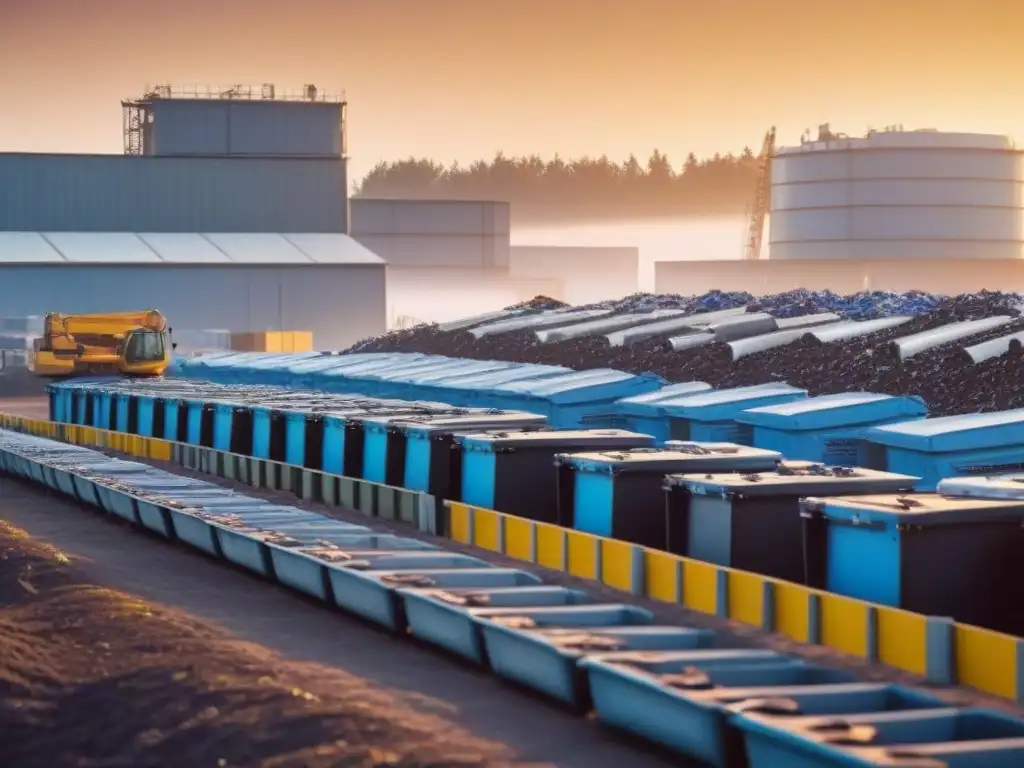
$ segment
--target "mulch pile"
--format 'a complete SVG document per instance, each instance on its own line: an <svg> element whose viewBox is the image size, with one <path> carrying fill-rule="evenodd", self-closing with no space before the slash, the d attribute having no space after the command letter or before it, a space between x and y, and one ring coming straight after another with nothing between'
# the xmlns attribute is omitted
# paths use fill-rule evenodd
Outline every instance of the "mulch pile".
<svg viewBox="0 0 1024 768"><path fill-rule="evenodd" d="M515 331L477 339L466 330L447 332L428 324L359 343L350 352L416 352L466 358L560 365L574 369L613 368L634 373L653 372L671 382L704 381L717 388L783 381L808 390L813 395L857 391L920 395L927 403L933 416L1024 407L1024 363L1019 348L1007 355L976 365L964 356L962 348L1024 329L1024 320L916 355L899 365L887 351L891 340L957 321L977 319L999 314L1017 315L1020 298L1011 294L985 292L941 299L926 295L928 311L895 328L840 343L822 345L806 340L732 361L727 345L717 344L676 352L667 345L669 334L622 347L610 347L602 335L541 345L532 331ZM779 302L776 297L752 306L784 317L854 307L849 316L886 315L888 311L868 312L863 301L830 302L808 300L802 291L799 304ZM921 295L897 296L896 308L904 311L911 302L922 303Z"/></svg>
<svg viewBox="0 0 1024 768"><path fill-rule="evenodd" d="M0 521L0 764L19 768L77 766L144 768L149 766L272 767L419 768L512 766L499 746L476 739L440 717L415 710L397 694L387 693L356 677L314 665L286 662L255 645L240 643L222 631L180 613L86 583L69 559Z"/></svg>

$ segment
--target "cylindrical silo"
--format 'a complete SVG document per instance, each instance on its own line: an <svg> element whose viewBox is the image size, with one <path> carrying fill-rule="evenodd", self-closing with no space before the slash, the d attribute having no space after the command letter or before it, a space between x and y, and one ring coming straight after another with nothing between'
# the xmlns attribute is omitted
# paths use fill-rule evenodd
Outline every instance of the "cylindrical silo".
<svg viewBox="0 0 1024 768"><path fill-rule="evenodd" d="M769 259L902 259L913 258L1014 259L1024 257L1024 217L1022 213L1022 157L1008 137L994 135L892 130L869 133L864 139L835 136L824 126L820 140L778 150L772 164Z"/></svg>

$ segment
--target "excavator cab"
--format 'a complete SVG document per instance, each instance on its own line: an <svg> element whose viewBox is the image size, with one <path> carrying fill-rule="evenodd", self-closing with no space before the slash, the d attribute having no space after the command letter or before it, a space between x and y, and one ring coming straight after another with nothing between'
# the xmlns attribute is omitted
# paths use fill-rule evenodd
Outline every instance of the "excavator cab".
<svg viewBox="0 0 1024 768"><path fill-rule="evenodd" d="M167 341L165 333L148 329L133 330L127 334L123 344L123 359L127 366L156 363L164 360L167 354Z"/></svg>

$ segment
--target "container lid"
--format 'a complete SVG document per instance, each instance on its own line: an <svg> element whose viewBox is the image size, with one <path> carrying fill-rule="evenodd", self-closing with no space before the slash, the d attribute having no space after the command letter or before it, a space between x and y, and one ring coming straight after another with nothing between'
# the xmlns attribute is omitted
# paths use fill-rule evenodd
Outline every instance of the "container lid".
<svg viewBox="0 0 1024 768"><path fill-rule="evenodd" d="M440 415L436 417L422 417L394 420L391 426L410 434L450 433L457 431L478 431L496 429L514 430L534 426L544 426L548 420L544 416L515 411L493 412L482 411L463 415Z"/></svg>
<svg viewBox="0 0 1024 768"><path fill-rule="evenodd" d="M507 370L512 368L514 364L501 361L485 361L463 360L461 365L430 371L410 377L410 382L416 384L436 384L472 375L477 376L492 372Z"/></svg>
<svg viewBox="0 0 1024 768"><path fill-rule="evenodd" d="M532 447L558 450L602 446L613 446L625 448L652 446L655 439L651 436L617 429L594 430L524 431L508 431L462 435L458 441L468 449L484 451L515 447L528 448Z"/></svg>
<svg viewBox="0 0 1024 768"><path fill-rule="evenodd" d="M927 407L923 399L917 396L895 396L879 393L853 392L806 398L744 410L735 417L737 422L792 431L827 429L862 424L874 424L903 417L911 418L926 415Z"/></svg>
<svg viewBox="0 0 1024 768"><path fill-rule="evenodd" d="M415 418L415 415L396 413L380 414L371 412L363 414L355 414L351 420L357 420L362 422L367 432L386 432L394 422L410 418ZM448 410L439 412L431 411L422 412L427 417L434 415L469 415L468 409L449 408Z"/></svg>
<svg viewBox="0 0 1024 768"><path fill-rule="evenodd" d="M354 377L382 370L390 369L400 365L412 363L416 359L424 359L428 356L417 354L411 354L402 359L398 359L389 357L372 359L363 361L356 365L329 369L322 372L322 376L343 378Z"/></svg>
<svg viewBox="0 0 1024 768"><path fill-rule="evenodd" d="M904 523L918 526L957 523L978 523L1005 520L1024 521L1024 502L944 496L936 493L887 493L848 497L808 497L804 503L806 508L822 514L828 519L863 524L872 523L890 525Z"/></svg>
<svg viewBox="0 0 1024 768"><path fill-rule="evenodd" d="M445 380L442 385L447 388L461 390L469 390L478 389L486 391L510 382L545 378L571 372L570 369L559 366L535 365L518 365L505 369L482 374L460 376Z"/></svg>
<svg viewBox="0 0 1024 768"><path fill-rule="evenodd" d="M495 388L495 393L517 395L544 400L554 403L562 403L616 399L626 396L656 389L664 382L661 378L651 374L636 375L611 369L595 369L570 373L553 377L512 383Z"/></svg>
<svg viewBox="0 0 1024 768"><path fill-rule="evenodd" d="M1024 444L1024 409L988 413L960 415L916 420L872 427L866 431L865 437L875 443L924 452L945 452L974 450Z"/></svg>
<svg viewBox="0 0 1024 768"><path fill-rule="evenodd" d="M936 492L946 495L960 497L992 499L1024 500L1024 474L1017 473L985 477L964 477L948 478L941 481L937 484Z"/></svg>
<svg viewBox="0 0 1024 768"><path fill-rule="evenodd" d="M691 443L675 442L673 446L661 449L645 448L618 451L614 450L561 454L556 457L556 462L579 470L598 473L651 472L667 473L697 470L702 466L734 467L738 469L766 469L776 466L782 457L778 452L730 443Z"/></svg>
<svg viewBox="0 0 1024 768"><path fill-rule="evenodd" d="M670 417L688 419L698 421L719 421L733 419L740 412L749 408L783 403L807 397L807 391L781 382L774 384L716 390L664 401L660 404L660 412Z"/></svg>
<svg viewBox="0 0 1024 768"><path fill-rule="evenodd" d="M658 407L662 401L689 396L712 389L708 383L695 381L669 385L656 390L619 399L616 403L616 408L619 412L629 414L653 414L658 412Z"/></svg>
<svg viewBox="0 0 1024 768"><path fill-rule="evenodd" d="M776 471L749 473L673 474L665 478L665 487L683 487L692 493L703 495L737 495L746 497L779 496L808 496L911 491L919 478L903 475L860 468L826 466L818 463L801 461L782 461Z"/></svg>

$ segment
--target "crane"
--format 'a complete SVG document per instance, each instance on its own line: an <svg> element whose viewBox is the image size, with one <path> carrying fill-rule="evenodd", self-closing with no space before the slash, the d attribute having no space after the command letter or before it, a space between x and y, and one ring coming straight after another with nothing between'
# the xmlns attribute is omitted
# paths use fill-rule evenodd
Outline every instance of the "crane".
<svg viewBox="0 0 1024 768"><path fill-rule="evenodd" d="M775 142L776 130L773 125L766 133L761 152L757 159L757 170L754 207L751 213L744 256L744 260L758 260L760 256L765 221L768 213L770 198L770 183L771 161L775 151Z"/></svg>

